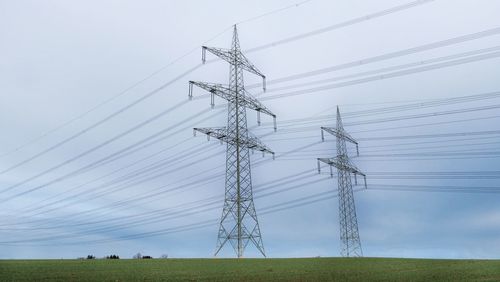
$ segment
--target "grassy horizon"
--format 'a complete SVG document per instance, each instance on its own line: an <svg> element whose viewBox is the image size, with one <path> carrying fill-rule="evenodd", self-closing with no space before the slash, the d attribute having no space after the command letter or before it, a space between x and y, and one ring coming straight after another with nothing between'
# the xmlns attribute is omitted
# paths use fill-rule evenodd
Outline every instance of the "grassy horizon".
<svg viewBox="0 0 500 282"><path fill-rule="evenodd" d="M205 259L131 259L109 260L104 259L86 260L53 259L47 260L0 260L0 281L500 281L500 260L405 259L393 258L275 258L261 259L257 258L239 259L226 259L209 258Z"/></svg>

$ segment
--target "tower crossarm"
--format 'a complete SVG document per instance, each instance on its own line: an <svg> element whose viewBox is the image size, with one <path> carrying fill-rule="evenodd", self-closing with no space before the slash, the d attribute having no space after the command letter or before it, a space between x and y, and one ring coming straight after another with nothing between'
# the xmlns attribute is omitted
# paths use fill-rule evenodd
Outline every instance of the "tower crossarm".
<svg viewBox="0 0 500 282"><path fill-rule="evenodd" d="M249 72L261 77L265 80L265 75L252 64L244 54L240 52L240 55L239 66ZM264 85L264 89L265 91L265 87Z"/></svg>
<svg viewBox="0 0 500 282"><path fill-rule="evenodd" d="M258 112L266 114L273 117L275 120L276 115L272 112L259 101L256 98L252 97L250 93L243 89L245 95L238 95L226 85L214 83L200 82L194 81L190 81L189 96L192 99L192 86L195 85L211 93L211 95L215 95L220 97L230 102L234 103L237 96L239 105L252 109ZM214 103L213 98L212 100L212 106Z"/></svg>
<svg viewBox="0 0 500 282"><path fill-rule="evenodd" d="M202 60L204 64L206 61L206 50L213 54L231 64L236 64L238 67L258 76L262 77L263 81L263 86L264 92L266 89L266 76L251 63L244 55L239 49L235 51L222 48L216 48L212 47L202 46Z"/></svg>
<svg viewBox="0 0 500 282"><path fill-rule="evenodd" d="M346 132L343 129L342 131L335 129L337 128L329 127L321 127L322 131L325 131L337 137L337 138L341 138L354 144L358 145L358 142Z"/></svg>
<svg viewBox="0 0 500 282"><path fill-rule="evenodd" d="M359 175L363 177L364 179L364 184L365 188L367 187L366 176L363 172L362 172L353 164L352 164L346 156L338 156L334 158L318 158L318 171L320 174L321 170L320 162L327 163L330 167L330 172L330 173L333 178L333 172L331 169L331 167L335 167L339 170L346 171L353 174L355 176L355 180L356 186L358 181L356 176Z"/></svg>
<svg viewBox="0 0 500 282"><path fill-rule="evenodd" d="M363 173L353 164L346 158L339 157L335 157L333 158L318 158L318 161L320 161L336 168L340 170L348 171L348 172L359 175L363 176L367 176Z"/></svg>
<svg viewBox="0 0 500 282"><path fill-rule="evenodd" d="M249 131L248 133L248 137L244 138L240 136L239 140L234 136L233 136L228 132L226 127L217 127L215 128L194 128L194 133L199 132L206 134L209 138L212 137L226 143L235 144L239 142L239 146L245 147L252 150L259 151L272 154L274 158L275 153L268 147L260 141L257 137L253 136Z"/></svg>
<svg viewBox="0 0 500 282"><path fill-rule="evenodd" d="M357 156L358 155L359 157L359 151L358 142L346 132L342 129L343 130L336 129L338 128L328 127L321 127L321 133L322 141L326 140L325 139L324 135L324 131L325 131L333 135L337 138L339 138L352 143L356 145Z"/></svg>
<svg viewBox="0 0 500 282"><path fill-rule="evenodd" d="M234 51L233 53L232 50L221 48L202 46L202 62L205 63L206 61L206 51L208 51L218 57L228 62L229 63L233 63L235 59L234 55Z"/></svg>

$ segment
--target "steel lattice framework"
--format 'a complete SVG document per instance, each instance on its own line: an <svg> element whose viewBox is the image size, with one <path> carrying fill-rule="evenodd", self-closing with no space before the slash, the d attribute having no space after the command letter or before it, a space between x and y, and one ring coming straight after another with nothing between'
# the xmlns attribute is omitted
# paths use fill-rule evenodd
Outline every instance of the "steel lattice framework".
<svg viewBox="0 0 500 282"><path fill-rule="evenodd" d="M350 162L347 150L346 141L356 145L357 156L359 156L358 142L344 130L339 109L337 106L337 121L336 128L322 127L321 132L322 139L324 142L324 132L330 133L336 137L336 142L337 156L333 158L318 158L318 172L321 172L321 162L328 164L330 168L330 173L333 178L333 167L337 168L339 204L340 237L342 246L341 249L341 256L348 257L354 256L359 257L363 256L358 228L351 174L355 177L355 185L357 185L357 174L364 178L365 189L366 187L366 175L359 170L355 165Z"/></svg>
<svg viewBox="0 0 500 282"><path fill-rule="evenodd" d="M265 92L265 75L254 66L241 52L236 25L233 34L231 50L202 46L202 61L205 62L207 51L230 63L230 74L229 85L190 81L189 86L189 97L192 98L193 84L211 93L211 105L214 106L214 97L218 96L228 101L228 118L226 127L210 128L194 128L194 132L203 132L208 138L213 137L227 144L226 161L225 194L225 200L221 218L215 255L217 255L224 245L228 242L232 245L239 259L242 255L249 242L253 243L260 252L265 256L265 251L253 199L251 173L250 150L270 153L274 156L274 152L248 131L247 126L246 108L257 111L259 125L260 123L260 112L273 117L275 131L276 129L276 116L256 99L249 94L244 88L243 71L247 71L263 78L263 87Z"/></svg>

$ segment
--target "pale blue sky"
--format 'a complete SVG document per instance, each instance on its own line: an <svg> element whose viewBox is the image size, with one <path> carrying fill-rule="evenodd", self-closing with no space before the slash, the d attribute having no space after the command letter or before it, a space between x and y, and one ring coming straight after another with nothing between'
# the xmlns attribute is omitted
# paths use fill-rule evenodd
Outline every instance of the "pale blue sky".
<svg viewBox="0 0 500 282"><path fill-rule="evenodd" d="M219 218L224 190L224 147L203 137L192 137L192 127L224 126L226 121L224 100L216 99L217 107L211 111L207 94L196 88L194 101L187 102L188 80L228 83L228 64L219 61L201 66L153 95L90 130L84 130L201 63L201 45L229 48L231 40L231 25L237 22L243 51L413 2L399 0L365 1L312 0L285 10L254 18L301 1L0 1L0 131L0 258L71 258L93 254L100 257L114 253L127 258L139 252L157 257L164 253L174 257L212 257L215 246L218 226L209 222L206 227L147 237L153 232ZM334 156L334 138L320 144L320 126L334 126L334 109L339 104L348 131L360 141L361 157L352 159L368 176L368 190L355 193L360 235L365 256L452 258L499 258L500 249L500 202L498 173L486 180L484 171L498 171L498 135L373 140L369 138L499 130L498 95L483 99L472 98L460 103L445 102L432 107L419 106L391 113L378 112L356 117L352 112L500 91L498 50L486 49L500 46L499 0L435 0L377 18L367 18L332 30L246 54L249 59L269 78L268 92L258 96L278 117L278 133L272 133L271 119L262 116L264 125L256 129L256 113L248 111L249 128L278 154L276 160L256 154L252 157L256 208L268 257L339 256L338 200L334 198L273 212L282 203L318 194L333 195L338 184L326 174L316 175L316 158ZM166 129L162 140L131 153L59 181L57 179ZM391 185L440 186L463 186L485 191L484 187L497 187L497 193L464 193L380 190ZM472 34L477 38L373 62L369 58ZM382 172L483 172L477 178L465 173L456 177L383 177ZM356 61L360 65L276 84L272 80ZM127 185L113 186L117 179L163 159L168 161L154 170L124 180ZM404 73L393 77L379 75L438 64L449 63L433 70ZM176 105L172 111L119 138L114 137ZM320 91L278 95L343 82ZM381 122L377 119L423 115L427 117ZM261 81L257 77L245 73L247 86ZM78 133L76 137L37 157L33 157ZM249 245L245 256L258 256L256 249ZM227 246L220 256L234 257L233 251ZM429 116L430 114L455 110L462 113ZM116 96L145 78L149 78L121 95ZM491 152L491 158L485 158L477 152ZM148 181L139 181L156 174L163 174ZM298 148L303 149L284 156L279 155ZM283 192L257 197L286 188ZM314 81L299 88L293 85ZM410 153L405 157L387 155ZM258 87L248 90L257 95ZM325 84L315 81L330 78ZM366 77L366 83L355 82Z"/></svg>

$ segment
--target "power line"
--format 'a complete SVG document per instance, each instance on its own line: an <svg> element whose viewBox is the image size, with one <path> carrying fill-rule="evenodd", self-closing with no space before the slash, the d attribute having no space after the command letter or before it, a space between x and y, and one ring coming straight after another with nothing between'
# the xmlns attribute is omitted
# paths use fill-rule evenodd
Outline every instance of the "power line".
<svg viewBox="0 0 500 282"><path fill-rule="evenodd" d="M363 156L366 154L385 152L404 151L411 151L415 154L419 154L419 150L425 150L435 148L459 147L469 147L477 145L484 145L481 143L477 144L468 144L450 145L423 147L399 148L401 149L388 149L380 150L364 151ZM427 154L431 154L435 152L440 153L463 153L480 152L484 152L484 150L493 149L497 149L498 147L492 148L474 148L476 149L466 148L465 150L453 151L426 151L422 153ZM294 154L294 156L302 155L306 155L310 154L314 152L322 152L336 150L331 148L324 149L306 150L299 152L301 154ZM493 144L500 145L500 142L495 142L491 143L485 143L488 144Z"/></svg>
<svg viewBox="0 0 500 282"><path fill-rule="evenodd" d="M345 80L365 76L384 73L405 69L427 65L435 63L444 62L456 59L465 58L477 55L492 53L500 50L500 46L492 47L469 51L435 58L408 63L377 69L351 74L345 75L329 78L305 82L296 84L273 88L267 90L268 93L302 87L321 84L337 81Z"/></svg>
<svg viewBox="0 0 500 282"><path fill-rule="evenodd" d="M201 66L201 64L192 68L168 82L148 93L135 100L134 102L130 103L102 119L80 131L68 137L44 150L13 165L7 168L0 171L0 175L8 172L20 166L25 164L46 154L75 139L80 136L101 125L122 113L154 95L158 93L173 83L179 80L185 76L189 74ZM185 104L185 101L184 101L169 109L154 117L149 119L141 124L146 124L163 115L175 109L175 107L179 107Z"/></svg>
<svg viewBox="0 0 500 282"><path fill-rule="evenodd" d="M128 227L153 223L164 221L166 216L169 216L166 219L176 219L180 217L185 217L185 216L219 208L218 206L214 207L209 207L218 202L216 201L206 202L208 199L201 200L192 203L205 202L204 204L191 207L178 211L172 210L172 208L168 208L164 210L153 211L152 213L145 213L140 216L147 215L147 220L139 219L130 222L130 217L122 218L123 222L113 226L98 227L91 230L85 229L85 233L74 236L70 236L70 238L81 237L85 235L90 235L95 232L109 232L121 229L124 227ZM297 185L284 189L265 194L262 194L258 197L267 197L279 193L285 192L290 190L304 187L304 185ZM50 240L67 238L67 235L61 235L59 236L51 237ZM261 191L268 190L272 188L279 187L275 185L275 187L271 186L263 189L259 189L256 191ZM46 228L37 228L33 229L21 229L21 231L31 230L48 229ZM47 238L40 238L33 241L45 241ZM58 226L53 226L53 228L64 227L69 225L60 225ZM162 212L153 217L150 215L158 212ZM272 206L273 207L281 206L281 204L277 204ZM314 183L321 181L322 180L315 180ZM312 197L309 196L304 199L308 199ZM204 210L194 210L202 208ZM81 225L80 223L75 226ZM315 197L318 195L312 195ZM137 217L136 215L131 217Z"/></svg>
<svg viewBox="0 0 500 282"><path fill-rule="evenodd" d="M354 126L363 125L377 123L383 123L399 121L425 118L432 117L465 113L470 112L485 111L500 108L500 105L494 105L490 106L469 108L464 108L455 110L439 112L435 112L388 118L374 119L348 123L345 125ZM358 131L361 132L382 131L387 130L400 129L432 125L447 124L461 122L465 122L488 119L496 118L500 117L500 116L490 116L488 117L474 118L470 119L452 120L443 122L431 123L420 124L416 124L409 126L405 126L393 127L362 131ZM308 131L312 131L317 129L319 125L314 125L310 126L293 128L292 126L284 126L280 128L289 127L289 129L281 129L278 135L281 134L296 133ZM264 134L259 137L264 137L270 134ZM314 124L317 122L306 122Z"/></svg>
<svg viewBox="0 0 500 282"><path fill-rule="evenodd" d="M14 185L8 187L2 191L2 193L10 190L21 185L37 178L72 162L103 147L133 132L175 110L187 103L187 101L183 101L175 105L136 125L121 133L75 156L59 164L37 174L29 178ZM1 172L4 173L27 162L26 160L11 167ZM33 157L27 160L29 160L35 159ZM85 131L80 132L86 132ZM40 154L37 155L40 156Z"/></svg>
<svg viewBox="0 0 500 282"><path fill-rule="evenodd" d="M105 161L120 155L123 157L126 152L144 143L155 139L177 127L197 117L201 114L210 111L206 110L195 114L182 121L179 122L172 126L157 132L137 142L98 160L65 175L46 183L17 194L7 199L9 200L31 192L35 191L52 184L74 176L84 172L88 172L90 169L94 169ZM102 143L76 156L31 177L8 187L2 191L0 193L5 192L21 185L39 177L59 168L100 148L113 141L114 138L118 138L128 132L124 132L111 139L109 139L104 143ZM157 142L162 139L158 139L154 141ZM218 112L213 115L214 117Z"/></svg>
<svg viewBox="0 0 500 282"><path fill-rule="evenodd" d="M137 81L115 95L94 106L88 110L73 118L29 141L17 147L12 150L2 154L0 157L4 157L20 150L27 146L32 144L57 131L79 120L98 109L122 96L143 83L189 55L197 51L199 47L196 47L173 60L169 63L154 71L149 75ZM335 29L341 27L354 24L366 20L378 17L413 7L434 0L420 0L403 5L391 8L377 13L364 16L360 18L351 20L341 24L338 24L308 33L309 35L304 34L272 43L265 44L269 46L260 46L251 49L247 52L251 52L264 49L275 46L281 43L293 41L312 35ZM241 21L238 23L245 23L270 15L295 7L297 7L313 0L308 0L278 9L250 18ZM229 25L227 28L200 44L203 45L217 38L233 27Z"/></svg>
<svg viewBox="0 0 500 282"><path fill-rule="evenodd" d="M454 104L466 103L479 101L500 98L500 91L495 91L493 92L489 92L455 97L433 99L429 101L414 103L409 103L397 106L384 107L350 112L346 113L345 115L348 119L367 115L372 116L376 114L382 114L421 109L432 107L447 106ZM327 120L332 120L336 117L333 115L319 115L310 117L289 119L280 121L280 128L285 128L290 124L294 125L308 123L323 122ZM271 124L263 121L262 125L269 125ZM258 127L254 129L259 129Z"/></svg>
<svg viewBox="0 0 500 282"><path fill-rule="evenodd" d="M353 25L359 23L377 18L402 11L418 6L434 1L435 0L418 0L386 9L375 13L369 14L356 18L339 23L315 30L304 33L283 39L269 43L249 49L244 51L248 53L258 51L269 48L288 43L303 39L309 37L332 31L338 29ZM304 3L309 1L305 1L300 4Z"/></svg>
<svg viewBox="0 0 500 282"><path fill-rule="evenodd" d="M463 186L439 186L417 185L404 185L382 184L373 184L368 191L373 190L401 191L406 192L435 192L458 193L497 193L495 190L500 189L500 187L487 187L479 186L475 192L473 187L469 187ZM176 227L172 227L164 229L139 233L131 235L125 235L109 239L104 239L85 241L77 240L79 241L74 243L68 242L57 242L61 244L96 244L105 243L110 241L123 240L128 240L147 237L162 235L178 232L188 231L193 229L204 228L213 225L217 220L212 220L199 222ZM337 195L332 195L332 191L310 195L302 198L276 204L263 208L261 215L263 215L290 209L299 207L331 199L337 197ZM11 242L0 242L3 245L22 244L42 241L59 240L64 238L53 238L44 238L44 240L36 239L9 241ZM73 238L73 235L68 235L66 238ZM399 187L408 189L397 189ZM418 190L415 188L423 188ZM355 192L360 191L355 189Z"/></svg>
<svg viewBox="0 0 500 282"><path fill-rule="evenodd" d="M497 140L498 137L494 136L490 136L492 137L479 137L469 138L451 139L443 140L425 141L406 143L385 144L377 145L365 146L363 147L370 148L390 147L399 146L420 145L425 144L432 144L448 142L452 142L471 141L481 140L483 141L487 139L493 139Z"/></svg>
<svg viewBox="0 0 500 282"><path fill-rule="evenodd" d="M92 221L88 221L77 223L63 223L61 222L57 225L50 225L46 226L40 225L32 228L20 229L23 230L31 230L54 229L64 227L69 227L91 225L99 223L106 223L116 221L121 221L129 226L130 226L134 223L129 220L135 218L144 218L142 219L138 219L137 223L151 223L150 219L158 219L166 215L171 215L171 210L175 210L176 207L181 207L185 210L188 211L195 208L200 208L213 205L219 202L219 200L213 202L212 200L220 199L224 195L219 195L187 203L183 203L175 206L170 206L165 209L155 210L123 217L119 217L103 219L92 217ZM304 183L297 184L297 181L303 180L315 176L312 171L305 171L310 175L303 175L298 177L293 175L273 181L268 182L264 185L257 186L255 193L259 195L254 198L259 198L266 197L304 187L307 185L320 182L330 178L325 178ZM292 184L295 183L295 185L266 193L261 193L263 192L277 188L288 184ZM196 203L203 203L202 205L194 206L190 206ZM75 221L74 217L72 216L70 221ZM278 181L277 185L272 183ZM12 230L21 230L13 228ZM1 229L5 230L7 229L3 228Z"/></svg>
<svg viewBox="0 0 500 282"><path fill-rule="evenodd" d="M460 150L459 152L468 152L481 150L494 149L498 148L499 147L490 148L486 148L482 147L482 146L494 144L495 145L500 145L500 141L495 141L497 142L493 142L471 143L459 144L449 145L451 144L436 146L415 147L407 148L403 148L379 150L364 151L364 153L374 153L383 152L406 151L410 151L423 150L441 148L462 147L468 147L464 150ZM469 149L473 146L481 146L481 147L482 148Z"/></svg>
<svg viewBox="0 0 500 282"><path fill-rule="evenodd" d="M495 135L500 134L500 130L491 130L489 131L464 132L434 134L408 135L394 136L374 137L358 138L358 140L363 141L388 140L392 140L411 139L417 139L436 138L440 138L453 137L462 136Z"/></svg>
<svg viewBox="0 0 500 282"><path fill-rule="evenodd" d="M180 145L184 144L193 138L187 138L171 146L169 146L153 153L145 157L135 161L125 166L123 166L117 169L98 177L86 182L70 188L65 190L57 195L60 196L76 190L80 188L112 175L143 162L155 157ZM38 201L38 205L48 201L54 197L49 197ZM37 209L30 205L30 210ZM75 195L69 196L74 197Z"/></svg>
<svg viewBox="0 0 500 282"><path fill-rule="evenodd" d="M301 95L314 93L326 90L328 90L362 84L370 82L382 80L399 77L412 74L450 67L485 60L500 57L500 52L487 53L489 54L473 56L469 57L426 66L415 68L379 75L337 83L306 89L294 91L291 92L273 95L261 98L261 100L270 100Z"/></svg>
<svg viewBox="0 0 500 282"><path fill-rule="evenodd" d="M171 167L170 163L179 163L190 158L190 155L195 155L201 152L205 153L210 151L203 147L179 156L170 156L155 163L126 174L99 185L90 189L88 189L77 194L70 195L64 198L35 208L31 208L30 211L35 211L51 205L69 200L73 200L62 207L71 205L73 203L77 203L82 201L82 199L76 198L86 194L88 199L93 199L118 191L123 191L123 190L151 180L160 177L176 172L180 169L191 166L193 163L182 165L153 176L141 175L141 173L147 172L150 174L156 171L150 171L147 169L155 169L159 172L158 168ZM138 177L138 176L142 177L147 176L141 180L133 179ZM45 214L47 211L37 213L33 215ZM217 154L213 154L208 156L209 157L215 156ZM49 211L60 209L60 208L55 208ZM101 190L98 194L94 192ZM131 179L133 181L126 182ZM76 186L81 188L81 185Z"/></svg>
<svg viewBox="0 0 500 282"><path fill-rule="evenodd" d="M401 50L359 60L311 71L292 75L268 81L268 85L309 77L344 69L351 68L395 58L430 50L436 49L482 38L500 34L500 27L490 29L461 36L448 39ZM258 84L247 85L247 89L258 87Z"/></svg>
<svg viewBox="0 0 500 282"><path fill-rule="evenodd" d="M446 124L456 123L469 122L481 120L493 119L500 118L500 115L495 115L493 116L489 116L477 118L473 118L454 120L439 122L420 124L418 124L403 126L392 127L377 129L362 130L353 132L354 133L360 133L373 132L377 131L377 132L390 130L401 129L405 129L418 127L427 126L432 126Z"/></svg>
<svg viewBox="0 0 500 282"><path fill-rule="evenodd" d="M440 116L458 114L481 111L494 110L500 108L500 104L495 105L491 105L478 107L469 108L465 108L454 110L421 114L407 115L409 116L394 117L362 121L347 123L346 126L356 126L369 124L376 123L381 123L398 121L410 119L418 119L423 118Z"/></svg>
<svg viewBox="0 0 500 282"><path fill-rule="evenodd" d="M293 8L295 8L312 1L313 0L305 0L307 1L298 2L294 4L280 8L264 13L260 15L259 15L243 20L236 23L234 24L238 25L252 21L271 15ZM232 28L232 27L233 26L229 27Z"/></svg>
<svg viewBox="0 0 500 282"><path fill-rule="evenodd" d="M127 203L133 202L137 202L143 199L147 199L153 197L157 200L159 195L185 188L185 187L189 187L192 189L198 186L202 186L208 184L207 180L212 180L209 182L213 182L213 179L223 175L219 173L205 178L200 180L195 180L190 183L188 183L162 191L161 189L170 185L163 185L156 188L151 191L159 191L152 194L145 194L138 197L132 196L129 200L121 201L117 203L107 204L106 207L113 207L120 206ZM306 145L286 152L281 153L279 156L285 156L292 153L306 148L311 145ZM58 209L63 208L70 205L71 203L69 204L41 212L34 214L30 215L30 217L36 216L42 214ZM263 160L257 163L253 166L255 167L263 163L267 162L267 160ZM120 188L116 189L112 189L115 191L110 191L110 189L107 189L108 192L112 192L120 190ZM75 202L82 202L82 199L76 199ZM91 213L99 209L93 208L91 211ZM205 171L212 171L218 167L207 170ZM90 198L97 198L95 196ZM81 193L75 196L81 195ZM74 198L69 196L68 198Z"/></svg>
<svg viewBox="0 0 500 282"><path fill-rule="evenodd" d="M451 156L500 156L500 151L482 151L480 152L430 152L408 153L403 153L383 154L361 155L360 158L365 158L388 157L428 157Z"/></svg>
<svg viewBox="0 0 500 282"><path fill-rule="evenodd" d="M383 184L375 184L370 186L370 190L400 191L403 192L430 192L453 193L460 193L483 194L487 194L491 193L495 194L500 193L500 187L469 186L441 186L419 185L405 185Z"/></svg>
<svg viewBox="0 0 500 282"><path fill-rule="evenodd" d="M79 136L80 134L78 133L69 138L62 141L64 143L59 143L42 152L15 165L3 171L3 173L4 173L12 169L32 160L58 147L58 146L63 144ZM296 95L298 93L296 92L291 92L293 93L288 93L267 97L267 99L271 98L275 98L278 96L280 97L292 95ZM308 92L314 92L320 90L317 88L312 88L314 89L309 89ZM334 87L341 86L345 86L345 83L341 83L340 85L333 85ZM388 76L398 75L402 74L398 72ZM478 59L476 58L469 58L465 61L469 62L472 59ZM177 78L176 79L176 80L183 76L187 74L188 73L186 73L181 76ZM491 54L487 56L495 55L496 57L496 52L492 54ZM357 83L356 81L352 81L347 83L350 84L354 82ZM482 56L478 56L482 59L486 59ZM463 64L463 60L459 60L461 64L462 62ZM366 81L361 81L362 84ZM332 88L332 85L327 86ZM114 115L112 115L108 117L112 117ZM82 131L80 132L85 132L86 130ZM146 95L142 98L147 97ZM368 80L372 79L374 78L368 78L370 79ZM419 69L422 70L422 68Z"/></svg>
<svg viewBox="0 0 500 282"><path fill-rule="evenodd" d="M217 174L208 177L201 180L194 180L193 182L180 185L176 187L173 187L167 190L159 190L161 189L170 185L163 185L152 190L153 191L158 190L159 192L142 195L138 198L133 196L129 198L130 200L118 202L118 205L114 204L109 204L105 206L107 207L119 206L128 202L136 202L141 200L150 198L154 197L155 199L159 199L158 196L165 193L174 191L188 187L191 189L195 188L197 186L202 186L207 184L206 180L211 180L212 183L214 178L218 177L221 174ZM285 156L292 153L299 151L310 146L309 143L308 145L302 146L283 153L279 154L279 156ZM50 210L30 215L30 218L53 210L55 209ZM263 160L256 163L255 167L263 163L267 162L267 160ZM99 209L93 208L91 211L91 213ZM82 201L82 199L77 199L78 203ZM88 212L81 212L81 214L88 214ZM57 208L61 208L70 205L66 204L67 205ZM209 169L208 172L214 169ZM91 198L96 198L95 196Z"/></svg>

